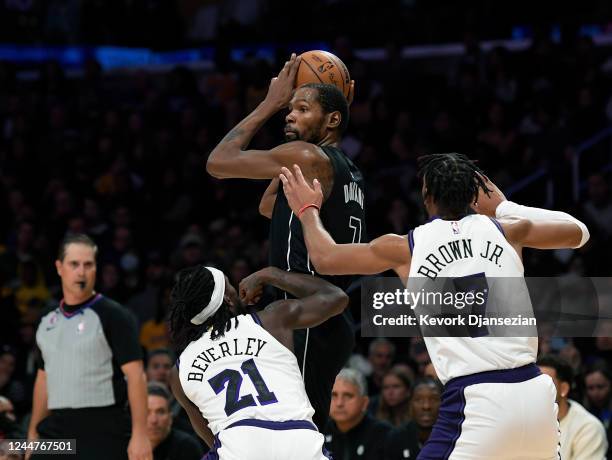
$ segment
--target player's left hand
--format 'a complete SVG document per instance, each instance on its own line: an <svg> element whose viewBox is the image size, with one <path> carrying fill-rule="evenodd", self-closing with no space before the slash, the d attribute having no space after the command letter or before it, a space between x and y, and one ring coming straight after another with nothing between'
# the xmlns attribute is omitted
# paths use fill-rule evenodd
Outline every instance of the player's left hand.
<svg viewBox="0 0 612 460"><path fill-rule="evenodd" d="M151 460L153 459L151 443L145 433L133 433L131 438L127 449L128 453L129 460Z"/></svg>
<svg viewBox="0 0 612 460"><path fill-rule="evenodd" d="M304 205L313 204L320 208L323 201L323 195L320 182L316 179L314 179L311 187L306 181L299 166L293 164L294 174L288 168L282 167L279 177L283 185L284 193L293 212L297 215Z"/></svg>
<svg viewBox="0 0 612 460"><path fill-rule="evenodd" d="M239 296L244 305L254 305L259 301L262 295L265 283L265 279L264 275L266 270L265 268L245 277L239 284Z"/></svg>
<svg viewBox="0 0 612 460"><path fill-rule="evenodd" d="M472 204L472 208L475 212L495 218L497 206L502 202L506 200L506 198L499 188L486 176L482 175L482 177L489 192L488 193L481 189L480 188L477 200Z"/></svg>
<svg viewBox="0 0 612 460"><path fill-rule="evenodd" d="M270 104L278 110L282 109L288 106L293 94L297 72L301 59L301 57L293 53L288 61L286 61L283 69L279 72L278 76L271 79L270 85L266 96L264 102Z"/></svg>

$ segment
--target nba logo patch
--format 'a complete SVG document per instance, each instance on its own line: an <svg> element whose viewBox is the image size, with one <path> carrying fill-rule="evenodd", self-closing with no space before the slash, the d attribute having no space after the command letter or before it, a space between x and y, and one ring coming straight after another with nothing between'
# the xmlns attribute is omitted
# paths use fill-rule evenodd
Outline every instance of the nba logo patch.
<svg viewBox="0 0 612 460"><path fill-rule="evenodd" d="M453 233L453 234L458 235L460 232L458 224L458 222L454 221L451 222L451 226Z"/></svg>
<svg viewBox="0 0 612 460"><path fill-rule="evenodd" d="M84 321L80 321L77 327L77 332L78 334L82 334L85 328L85 326Z"/></svg>

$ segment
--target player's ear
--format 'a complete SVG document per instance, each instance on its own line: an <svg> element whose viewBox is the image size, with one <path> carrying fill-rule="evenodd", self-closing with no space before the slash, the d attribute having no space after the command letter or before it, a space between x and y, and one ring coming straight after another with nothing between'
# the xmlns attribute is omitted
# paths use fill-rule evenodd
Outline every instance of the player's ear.
<svg viewBox="0 0 612 460"><path fill-rule="evenodd" d="M337 129L340 125L342 121L342 119L341 115L339 111L335 111L333 112L332 112L327 115L328 119L327 124L328 128L333 129Z"/></svg>
<svg viewBox="0 0 612 460"><path fill-rule="evenodd" d="M62 264L60 260L56 260L55 263L56 270L58 275L61 277L61 272Z"/></svg>

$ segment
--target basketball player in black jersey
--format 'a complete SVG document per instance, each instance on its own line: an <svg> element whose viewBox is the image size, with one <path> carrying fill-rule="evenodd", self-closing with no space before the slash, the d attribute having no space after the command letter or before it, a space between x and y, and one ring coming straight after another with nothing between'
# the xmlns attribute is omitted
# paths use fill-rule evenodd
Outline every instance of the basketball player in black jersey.
<svg viewBox="0 0 612 460"><path fill-rule="evenodd" d="M266 98L257 108L226 135L210 154L206 166L208 173L219 179L230 178L273 179L260 203L260 212L271 219L270 242L270 265L289 271L317 275L310 262L299 220L292 212L282 190L278 188L278 176L282 168L297 164L311 181L316 177L320 182L324 195L325 205L322 210L321 218L336 241L347 243L366 242L364 199L364 181L361 172L339 148L341 136L348 123L349 103L339 89L332 85L316 84L304 85L294 91L295 78L300 59L293 54L277 77L272 79ZM353 321L347 309L343 314L330 319L323 324L314 328L296 331L294 335L294 350L303 375L308 396L315 410L314 422L322 430L328 417L332 388L337 374L346 363L354 346ZM271 116L288 107L284 131L287 142L270 150L247 150L250 140ZM346 290L353 277L327 277L334 284ZM354 85L351 81L351 100Z"/></svg>

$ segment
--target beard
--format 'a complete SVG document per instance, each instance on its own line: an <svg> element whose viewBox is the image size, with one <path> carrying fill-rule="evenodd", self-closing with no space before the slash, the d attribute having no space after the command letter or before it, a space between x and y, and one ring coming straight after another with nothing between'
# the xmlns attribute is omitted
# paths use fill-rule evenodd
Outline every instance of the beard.
<svg viewBox="0 0 612 460"><path fill-rule="evenodd" d="M297 130L285 130L284 132L284 136L285 142L290 142L300 140L302 140L300 134Z"/></svg>

